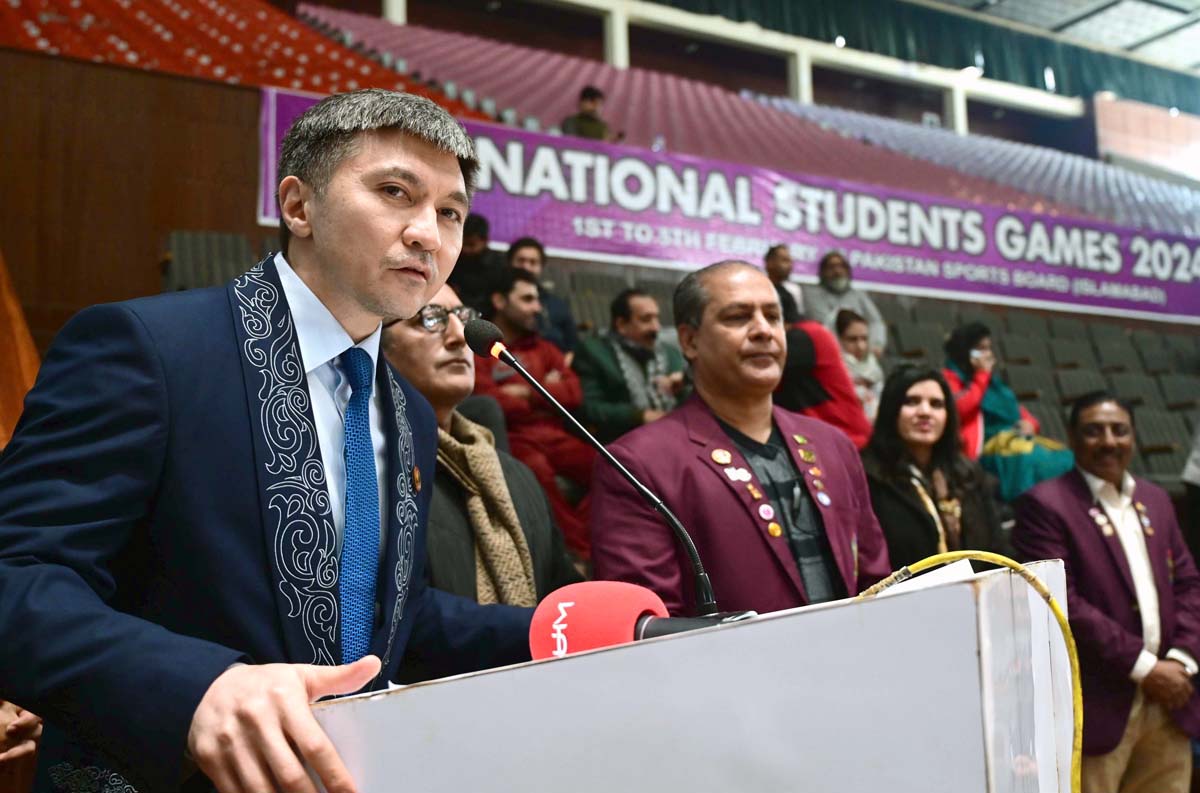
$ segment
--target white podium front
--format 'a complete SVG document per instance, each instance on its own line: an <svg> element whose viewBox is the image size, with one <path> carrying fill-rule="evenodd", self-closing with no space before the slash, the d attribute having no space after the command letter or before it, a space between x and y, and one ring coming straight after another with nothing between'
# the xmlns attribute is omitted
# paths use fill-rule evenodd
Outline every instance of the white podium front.
<svg viewBox="0 0 1200 793"><path fill-rule="evenodd" d="M1069 790L1071 731L1070 670L1063 641L1048 607L1019 576L1003 570L861 602L846 601L770 614L752 621L541 662L531 663L315 705L314 711L358 781L360 793L428 793L676 791L726 793L873 793L1027 793ZM1065 608L1065 584L1061 561L1032 565Z"/></svg>

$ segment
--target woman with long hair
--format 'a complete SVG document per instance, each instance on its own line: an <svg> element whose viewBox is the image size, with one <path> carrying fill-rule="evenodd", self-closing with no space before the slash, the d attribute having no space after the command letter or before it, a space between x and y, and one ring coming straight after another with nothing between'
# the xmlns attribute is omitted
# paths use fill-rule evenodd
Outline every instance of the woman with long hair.
<svg viewBox="0 0 1200 793"><path fill-rule="evenodd" d="M979 322L972 322L956 328L945 343L946 363L943 372L953 394L960 422L963 451L999 479L1001 497L1008 502L1037 482L1065 473L1073 467L1074 455L1062 443L1041 437L1037 420L1019 402L1015 394L995 370L996 364L989 327Z"/></svg>
<svg viewBox="0 0 1200 793"><path fill-rule="evenodd" d="M873 433L863 456L873 507L884 533L893 567L900 567L940 552L967 549L1003 552L1006 548L988 478L980 466L960 452L958 433L958 419L950 388L939 370L907 366L894 371L885 382Z"/></svg>

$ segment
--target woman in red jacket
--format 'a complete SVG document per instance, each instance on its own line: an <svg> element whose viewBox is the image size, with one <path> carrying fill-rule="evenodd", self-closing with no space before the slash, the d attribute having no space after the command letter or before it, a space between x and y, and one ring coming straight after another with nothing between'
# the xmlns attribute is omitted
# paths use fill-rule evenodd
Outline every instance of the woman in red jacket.
<svg viewBox="0 0 1200 793"><path fill-rule="evenodd" d="M1059 443L1038 436L1039 423L1020 403L1012 390L995 371L996 360L992 347L990 330L983 323L973 322L956 328L945 344L946 364L943 372L954 394L960 423L963 453L979 462L1000 480L1002 497L1009 501L1037 482L1065 473L1074 465L1073 454Z"/></svg>

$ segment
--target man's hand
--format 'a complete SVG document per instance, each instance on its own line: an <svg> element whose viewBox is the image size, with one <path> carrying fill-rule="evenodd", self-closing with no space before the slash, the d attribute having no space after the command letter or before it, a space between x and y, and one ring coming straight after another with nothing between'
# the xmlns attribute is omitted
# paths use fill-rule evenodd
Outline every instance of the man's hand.
<svg viewBox="0 0 1200 793"><path fill-rule="evenodd" d="M350 693L359 690L378 674L381 660L374 656L367 656L352 664L339 666L316 666L296 664L241 665L228 669L213 682L197 707L187 738L190 756L222 793L248 793L252 791L283 791L287 793L316 793L316 789L304 767L306 761L329 793L355 793L355 784L333 746L312 715L309 704L322 696Z"/></svg>
<svg viewBox="0 0 1200 793"><path fill-rule="evenodd" d="M685 382L684 373L681 371L666 375L661 375L657 377L653 381L660 393L670 396L678 394L682 389Z"/></svg>
<svg viewBox="0 0 1200 793"><path fill-rule="evenodd" d="M1172 710L1178 709L1186 705L1194 691L1191 679L1183 665L1175 660L1159 660L1148 674L1141 682L1141 687L1147 696Z"/></svg>
<svg viewBox="0 0 1200 793"><path fill-rule="evenodd" d="M996 362L995 354L990 350L973 350L971 354L971 361L972 365L976 371L981 371L992 372Z"/></svg>
<svg viewBox="0 0 1200 793"><path fill-rule="evenodd" d="M646 409L642 411L641 418L641 424L648 424L659 419L660 419L666 415L664 411L652 409Z"/></svg>
<svg viewBox="0 0 1200 793"><path fill-rule="evenodd" d="M500 391L512 397L523 399L529 399L532 395L532 389L527 384L514 382L515 383L509 383L499 387Z"/></svg>
<svg viewBox="0 0 1200 793"><path fill-rule="evenodd" d="M36 751L37 744L42 732L42 720L36 715L10 702L0 700L0 765L30 755Z"/></svg>
<svg viewBox="0 0 1200 793"><path fill-rule="evenodd" d="M543 378L545 383L557 383L563 381L563 375L561 371L555 369L548 372Z"/></svg>
<svg viewBox="0 0 1200 793"><path fill-rule="evenodd" d="M1029 421L1022 418L1014 425L1014 430L1018 435L1025 436L1033 436L1035 433L1034 425Z"/></svg>

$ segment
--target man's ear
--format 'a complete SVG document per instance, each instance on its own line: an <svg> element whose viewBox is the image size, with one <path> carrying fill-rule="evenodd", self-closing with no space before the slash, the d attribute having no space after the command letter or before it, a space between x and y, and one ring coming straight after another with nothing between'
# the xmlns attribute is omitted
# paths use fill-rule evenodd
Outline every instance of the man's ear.
<svg viewBox="0 0 1200 793"><path fill-rule="evenodd" d="M308 212L310 200L313 194L310 186L294 175L289 175L280 182L278 196L281 218L288 228L292 236L298 238L307 238L313 235Z"/></svg>
<svg viewBox="0 0 1200 793"><path fill-rule="evenodd" d="M682 352L686 360L690 362L697 356L698 348L696 337L698 329L688 324L681 324L677 326L678 341Z"/></svg>
<svg viewBox="0 0 1200 793"><path fill-rule="evenodd" d="M506 302L506 298L500 293L492 293L490 296L490 301L494 311L499 312L504 306Z"/></svg>

